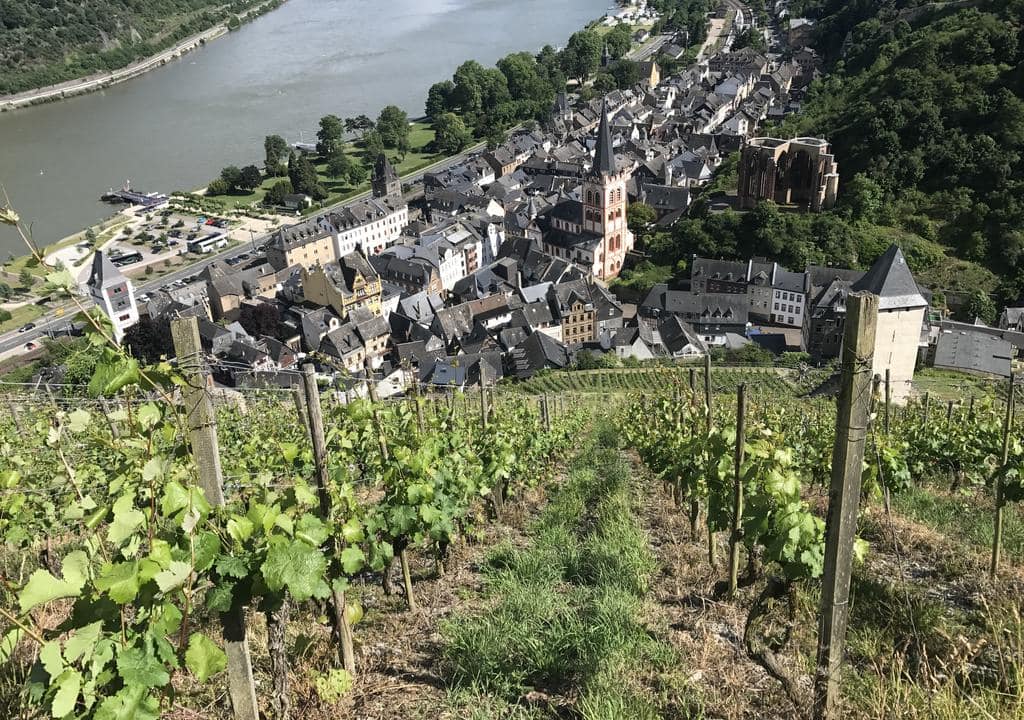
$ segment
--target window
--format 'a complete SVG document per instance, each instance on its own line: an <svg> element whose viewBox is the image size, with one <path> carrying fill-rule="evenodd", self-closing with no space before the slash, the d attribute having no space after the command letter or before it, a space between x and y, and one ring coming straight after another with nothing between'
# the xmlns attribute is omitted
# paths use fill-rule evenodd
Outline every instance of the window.
<svg viewBox="0 0 1024 720"><path fill-rule="evenodd" d="M778 310L779 308L779 303L775 301L773 310Z"/></svg>

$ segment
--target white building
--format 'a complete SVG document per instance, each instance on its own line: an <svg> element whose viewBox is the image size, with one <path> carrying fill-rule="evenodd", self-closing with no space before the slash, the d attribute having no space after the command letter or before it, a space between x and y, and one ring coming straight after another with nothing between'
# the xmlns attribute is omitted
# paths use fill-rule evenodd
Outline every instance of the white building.
<svg viewBox="0 0 1024 720"><path fill-rule="evenodd" d="M328 217L334 228L333 241L336 260L360 248L367 256L377 254L394 243L408 224L408 204L388 198L366 199L343 208Z"/></svg>
<svg viewBox="0 0 1024 720"><path fill-rule="evenodd" d="M806 301L805 282L805 274L792 272L776 267L772 291L771 320L775 323L791 327L802 327Z"/></svg>
<svg viewBox="0 0 1024 720"><path fill-rule="evenodd" d="M892 400L902 404L910 394L927 303L909 269L902 251L893 244L876 262L862 279L852 285L852 291L867 291L879 296L879 305L872 373L884 379L886 370L890 373Z"/></svg>
<svg viewBox="0 0 1024 720"><path fill-rule="evenodd" d="M125 330L138 322L139 316L132 283L109 259L102 251L97 251L94 256L93 264L87 284L90 295L96 304L110 319L113 325L115 338L118 342L122 340Z"/></svg>

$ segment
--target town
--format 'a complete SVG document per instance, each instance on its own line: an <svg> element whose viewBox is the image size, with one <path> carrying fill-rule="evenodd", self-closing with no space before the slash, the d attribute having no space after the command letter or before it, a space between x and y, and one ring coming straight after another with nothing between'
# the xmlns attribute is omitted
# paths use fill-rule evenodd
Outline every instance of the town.
<svg viewBox="0 0 1024 720"><path fill-rule="evenodd" d="M386 396L417 386L461 388L589 365L697 360L707 355L743 358L745 346L804 363L824 364L840 354L847 292L867 289L883 298L875 372L889 375L897 402L907 397L918 364L1005 377L1024 346L1024 311L1007 307L998 327L955 322L930 309L931 292L916 283L899 248L893 245L867 272L834 267L785 268L771 258L751 257L745 262L693 256L687 281L657 285L631 303L616 295L614 281L624 269L645 256L634 237L636 207L646 222L662 229L687 216L692 201L730 154L739 152L738 183L718 207L747 212L766 200L791 211L813 213L834 207L841 175L827 138L772 138L760 133L799 109L805 90L819 72L820 58L805 42L809 21L790 21L788 33L754 25L758 18L741 4L725 5L715 15L731 22L715 24L696 62L664 77L659 61L670 64L686 54L686 33L651 38L641 29L633 39L651 50L638 65L640 80L634 87L584 98L560 92L546 122L517 130L493 149L469 153L447 168L422 174L422 186L411 191L384 154L372 167L372 195L273 231L262 245L206 264L200 272L140 296L119 268L125 261L97 251L83 291L111 318L116 335L149 361L170 353L168 322L173 317L195 315L218 382L227 387L292 386L298 363L313 361L328 382L366 393L369 380ZM746 31L768 41L765 53L748 46L732 51L733 40ZM215 233L190 242L196 253L222 248L227 242ZM642 3L605 22L644 19ZM307 206L310 199L300 194L285 198L294 207ZM612 63L606 47L601 64Z"/></svg>

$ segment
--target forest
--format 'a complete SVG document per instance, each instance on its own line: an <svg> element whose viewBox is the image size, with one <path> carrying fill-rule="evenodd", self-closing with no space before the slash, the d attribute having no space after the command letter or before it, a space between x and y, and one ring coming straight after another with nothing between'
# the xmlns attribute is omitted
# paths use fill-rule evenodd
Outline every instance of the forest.
<svg viewBox="0 0 1024 720"><path fill-rule="evenodd" d="M203 31L245 12L259 4L258 0L97 0L0 0L0 94L11 94L66 81L95 73L115 70L160 51L189 36Z"/></svg>

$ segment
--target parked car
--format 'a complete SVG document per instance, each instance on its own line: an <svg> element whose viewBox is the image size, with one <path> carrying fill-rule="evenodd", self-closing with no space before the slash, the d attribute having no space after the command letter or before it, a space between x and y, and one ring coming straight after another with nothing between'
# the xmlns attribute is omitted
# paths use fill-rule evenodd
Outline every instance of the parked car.
<svg viewBox="0 0 1024 720"><path fill-rule="evenodd" d="M35 349L39 346L34 342L30 341L25 344L25 349L30 351Z"/></svg>

